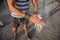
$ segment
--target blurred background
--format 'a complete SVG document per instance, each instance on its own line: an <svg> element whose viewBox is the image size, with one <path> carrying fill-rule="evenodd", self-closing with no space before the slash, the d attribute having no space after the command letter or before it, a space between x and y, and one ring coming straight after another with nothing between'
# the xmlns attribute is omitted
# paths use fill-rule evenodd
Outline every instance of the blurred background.
<svg viewBox="0 0 60 40"><path fill-rule="evenodd" d="M60 0L58 0L58 4L55 3L54 0L37 0L38 2L38 7L39 5L38 9L38 13L42 15L43 19L44 20L46 25L42 28L42 29L38 34L35 28L34 23L33 25L31 21L28 28L29 30L29 34L31 35L32 39L33 40L60 40ZM0 26L0 40L11 40L11 39L13 36L12 29L11 31L11 26L12 22L11 21L12 19L10 15L10 10L9 12L8 6L6 0L0 0L0 20L3 24L3 26ZM26 40L24 34L23 28L22 27L18 27L18 40ZM31 8L30 6L30 11L34 10L33 9L32 4L30 4ZM21 24L20 26L22 26Z"/></svg>

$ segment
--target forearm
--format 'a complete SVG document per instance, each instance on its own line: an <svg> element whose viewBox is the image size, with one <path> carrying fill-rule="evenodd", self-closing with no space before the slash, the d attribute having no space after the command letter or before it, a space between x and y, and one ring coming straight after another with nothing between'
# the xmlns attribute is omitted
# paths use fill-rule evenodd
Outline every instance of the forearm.
<svg viewBox="0 0 60 40"><path fill-rule="evenodd" d="M34 3L34 11L37 12L38 10L38 3Z"/></svg>
<svg viewBox="0 0 60 40"><path fill-rule="evenodd" d="M25 13L20 10L19 9L15 7L15 0L7 0L7 1L10 11L15 13L20 16L24 17L25 15Z"/></svg>
<svg viewBox="0 0 60 40"><path fill-rule="evenodd" d="M15 13L20 16L24 17L25 15L25 13L13 6L9 6L10 11Z"/></svg>
<svg viewBox="0 0 60 40"><path fill-rule="evenodd" d="M34 8L33 8L35 12L38 11L38 5L37 0L32 0L32 3Z"/></svg>

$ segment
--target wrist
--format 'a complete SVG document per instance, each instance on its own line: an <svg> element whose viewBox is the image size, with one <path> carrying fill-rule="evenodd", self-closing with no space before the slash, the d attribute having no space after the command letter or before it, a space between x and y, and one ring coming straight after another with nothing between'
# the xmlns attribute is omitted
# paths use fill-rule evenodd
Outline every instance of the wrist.
<svg viewBox="0 0 60 40"><path fill-rule="evenodd" d="M38 11L34 11L33 14L38 14Z"/></svg>
<svg viewBox="0 0 60 40"><path fill-rule="evenodd" d="M29 20L31 15L29 14L25 14L25 18Z"/></svg>

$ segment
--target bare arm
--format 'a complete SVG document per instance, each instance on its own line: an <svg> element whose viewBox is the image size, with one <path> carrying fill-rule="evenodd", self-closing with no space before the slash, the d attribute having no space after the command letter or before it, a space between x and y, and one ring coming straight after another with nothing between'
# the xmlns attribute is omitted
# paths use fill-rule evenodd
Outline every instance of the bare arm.
<svg viewBox="0 0 60 40"><path fill-rule="evenodd" d="M37 0L32 0L32 3L34 7L34 11L37 11L38 9L38 5Z"/></svg>
<svg viewBox="0 0 60 40"><path fill-rule="evenodd" d="M30 18L30 19L33 23L43 25L44 23L44 21L39 19L37 16L39 16L39 14L33 14ZM34 7L34 11L37 12L38 10L38 5L37 0L32 0L32 3Z"/></svg>
<svg viewBox="0 0 60 40"><path fill-rule="evenodd" d="M19 15L20 16L24 17L25 15L25 13L15 7L15 0L7 0L7 1L10 11L15 13Z"/></svg>

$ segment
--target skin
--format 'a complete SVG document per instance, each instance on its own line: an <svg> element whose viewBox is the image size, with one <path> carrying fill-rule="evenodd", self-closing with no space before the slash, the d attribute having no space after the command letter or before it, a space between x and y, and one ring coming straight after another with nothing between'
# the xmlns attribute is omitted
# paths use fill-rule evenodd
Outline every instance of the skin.
<svg viewBox="0 0 60 40"><path fill-rule="evenodd" d="M7 1L10 11L15 13L20 16L25 17L25 13L15 7L15 0L7 0ZM38 18L36 17L40 15L36 14L32 14L34 15L31 15L29 20L36 24L43 24L44 22ZM37 0L32 0L32 3L34 7L35 8L33 8L35 12L36 10L37 12L38 8ZM25 33L26 36L28 33L27 25L25 24L24 23L24 28L23 26ZM16 27L12 27L12 28L14 35L15 37L17 33L17 28Z"/></svg>

